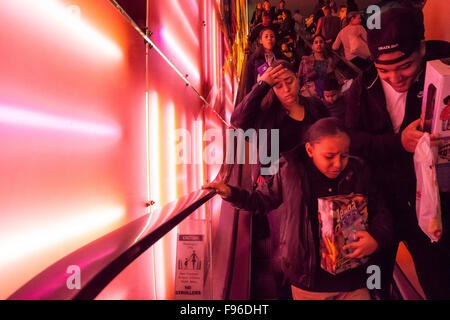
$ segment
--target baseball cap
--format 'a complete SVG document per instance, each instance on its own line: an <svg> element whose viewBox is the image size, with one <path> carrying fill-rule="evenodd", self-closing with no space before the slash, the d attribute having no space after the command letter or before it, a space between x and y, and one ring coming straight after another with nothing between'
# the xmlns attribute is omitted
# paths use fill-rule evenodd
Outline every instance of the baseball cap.
<svg viewBox="0 0 450 320"><path fill-rule="evenodd" d="M380 23L380 29L374 29L368 30L368 45L372 58L376 63L389 65L394 64L407 58L420 46L421 40L424 40L424 30L423 15L422 11L414 8L398 7L394 7L381 12ZM379 57L384 54L399 51L404 55L392 60L380 60Z"/></svg>

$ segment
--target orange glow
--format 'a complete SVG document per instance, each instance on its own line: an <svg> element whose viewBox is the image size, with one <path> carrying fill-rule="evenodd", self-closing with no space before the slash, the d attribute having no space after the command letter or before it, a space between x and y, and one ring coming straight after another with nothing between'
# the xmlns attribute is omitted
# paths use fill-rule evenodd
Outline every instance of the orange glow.
<svg viewBox="0 0 450 320"><path fill-rule="evenodd" d="M121 136L121 128L117 125L105 124L82 119L77 119L70 117L52 114L43 113L16 107L5 106L0 104L0 123L11 125L15 127L25 127L37 129L51 130L60 131L68 133L72 132L73 133L84 134L94 136L101 136L113 138L117 141Z"/></svg>
<svg viewBox="0 0 450 320"><path fill-rule="evenodd" d="M39 225L34 224L29 230L21 229L19 234L15 231L11 232L3 231L0 240L0 267L4 267L34 252L40 251L51 246L59 245L63 242L68 241L72 238L94 231L101 227L115 223L124 217L125 209L120 207L111 209L93 208L80 210L80 212L89 212L84 214L80 214L64 218L59 221L43 222Z"/></svg>
<svg viewBox="0 0 450 320"><path fill-rule="evenodd" d="M83 15L78 15L79 10L74 10L75 6L67 6L56 0L41 0L37 1L21 0L13 1L0 1L0 9L4 15L12 16L26 24L33 24L33 32L39 37L50 44L57 38L64 39L59 45L69 46L72 51L92 57L96 54L103 53L105 57L109 57L114 60L120 60L124 57L122 51L117 44L105 36L83 19Z"/></svg>

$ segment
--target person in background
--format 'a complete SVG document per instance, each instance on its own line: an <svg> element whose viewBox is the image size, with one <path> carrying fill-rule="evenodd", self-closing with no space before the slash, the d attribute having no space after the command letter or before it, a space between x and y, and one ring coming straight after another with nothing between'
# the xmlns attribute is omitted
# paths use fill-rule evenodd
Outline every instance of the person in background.
<svg viewBox="0 0 450 320"><path fill-rule="evenodd" d="M250 23L250 30L255 26L262 22L262 11L263 13L262 7L262 3L260 2L258 2L255 10L252 16Z"/></svg>
<svg viewBox="0 0 450 320"><path fill-rule="evenodd" d="M295 22L295 24L294 29L297 35L304 31L306 26L305 25L305 20L303 16L301 14L299 10L295 10L293 18ZM298 40L298 37L297 38Z"/></svg>
<svg viewBox="0 0 450 320"><path fill-rule="evenodd" d="M346 19L350 22L338 34L331 48L336 51L343 45L345 59L355 65L362 70L368 67L370 63L369 59L370 53L367 44L367 32L361 24L361 15L354 11L348 14Z"/></svg>
<svg viewBox="0 0 450 320"><path fill-rule="evenodd" d="M323 8L324 16L319 19L316 31L314 35L322 35L326 43L330 45L334 42L340 30L341 26L341 21L339 17L333 15L330 7L326 6Z"/></svg>
<svg viewBox="0 0 450 320"><path fill-rule="evenodd" d="M321 268L320 231L318 212L318 197L356 193L367 195L368 201L368 210L369 214L367 231L356 232L357 241L344 246L344 250L353 249L346 257L357 259L368 256L371 264L377 254L390 246L392 235L392 225L390 216L372 183L369 171L361 160L349 156L350 138L343 124L337 118L325 118L319 120L310 127L306 134L306 145L301 144L296 148L284 154L280 162L280 168L277 173L266 180L253 192L226 184L220 181L207 184L201 188L215 190L223 199L232 203L235 207L261 214L281 207L280 216L280 253L281 267L291 286L293 299L298 300L370 300L370 294L366 284L367 277L365 265L360 265L333 276Z"/></svg>
<svg viewBox="0 0 450 320"><path fill-rule="evenodd" d="M257 25L253 28L248 36L246 50L245 48L246 53L253 53L258 45L258 40L262 30L266 28L271 28L274 32L276 36L278 33L279 25L277 24L273 24L272 21L270 13L266 11L263 11L262 16L262 23L261 23Z"/></svg>
<svg viewBox="0 0 450 320"><path fill-rule="evenodd" d="M318 22L320 18L324 16L323 9L323 8L325 5L325 0L318 0L316 6L314 7L313 14L313 24L317 27Z"/></svg>
<svg viewBox="0 0 450 320"><path fill-rule="evenodd" d="M289 9L286 9L286 2L283 0L281 0L279 3L279 7L276 13L276 18L275 20L279 22L277 23L282 23L282 22L285 18L282 17L283 14L287 15L288 10L291 17L292 15Z"/></svg>
<svg viewBox="0 0 450 320"><path fill-rule="evenodd" d="M352 141L350 152L365 159L373 171L376 185L383 191L389 208L393 215L395 238L394 244L381 265L383 297L389 298L390 283L386 280L391 279L398 245L400 241L404 242L413 259L418 279L427 299L450 299L450 219L449 194L440 193L443 229L442 238L435 244L419 228L416 214L416 179L413 156L417 143L424 133L419 130L424 86L426 61L450 57L450 43L443 41L425 41L424 34L423 12L410 7L397 7L383 10L380 17L381 28L368 30L368 44L374 63L354 80L346 95L347 101L346 122ZM437 136L431 135L432 144L436 142Z"/></svg>
<svg viewBox="0 0 450 320"><path fill-rule="evenodd" d="M327 75L324 81L324 85L323 89L324 89L323 103L329 112L330 116L337 118L344 121L346 108L345 100L341 93L341 87L337 80L334 76Z"/></svg>
<svg viewBox="0 0 450 320"><path fill-rule="evenodd" d="M265 27L260 30L258 41L258 46L253 54L249 58L246 65L246 72L245 79L246 93L250 92L254 84L257 82L259 73L258 68L265 64L269 67L278 59L282 58L282 55L277 44L276 35L274 31L271 27Z"/></svg>
<svg viewBox="0 0 450 320"><path fill-rule="evenodd" d="M295 23L291 16L291 12L290 11L286 11L281 14L281 22L279 25L280 27L278 33L278 37L280 44L286 44L289 48L290 51L294 51L296 40L296 35L294 27Z"/></svg>
<svg viewBox="0 0 450 320"><path fill-rule="evenodd" d="M328 4L328 7L330 7L332 15L337 16L339 15L338 8L336 3L335 0L330 0Z"/></svg>
<svg viewBox="0 0 450 320"><path fill-rule="evenodd" d="M323 98L323 80L327 74L334 73L335 69L335 64L332 57L328 53L325 45L325 41L322 35L316 35L312 40L312 47L313 53L308 56L303 56L299 66L298 73L299 82L302 89L302 94L305 96L314 96L319 98Z"/></svg>

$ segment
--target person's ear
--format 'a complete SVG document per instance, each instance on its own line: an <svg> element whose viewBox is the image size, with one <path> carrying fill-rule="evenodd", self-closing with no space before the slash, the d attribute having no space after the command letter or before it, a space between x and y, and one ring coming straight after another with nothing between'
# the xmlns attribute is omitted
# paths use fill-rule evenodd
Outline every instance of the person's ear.
<svg viewBox="0 0 450 320"><path fill-rule="evenodd" d="M312 158L313 154L313 149L314 149L312 145L308 142L305 144L305 148L307 153L310 158Z"/></svg>

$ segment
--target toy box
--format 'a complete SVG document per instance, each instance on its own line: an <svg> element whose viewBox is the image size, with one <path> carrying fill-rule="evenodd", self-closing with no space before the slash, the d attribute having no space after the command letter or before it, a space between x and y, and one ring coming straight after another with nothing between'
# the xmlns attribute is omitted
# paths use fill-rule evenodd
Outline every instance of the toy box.
<svg viewBox="0 0 450 320"><path fill-rule="evenodd" d="M359 194L352 194L348 195L342 195L318 198L319 223L321 232L320 237L321 268L334 275L356 267L367 262L367 257L360 259L347 258L346 255L351 252L347 250L343 250L343 246L348 244L357 240L354 234L358 231L363 231L367 230L368 213L367 210L367 200L366 196Z"/></svg>
<svg viewBox="0 0 450 320"><path fill-rule="evenodd" d="M440 138L439 145L433 148L433 152L436 162L436 173L440 191L445 192L450 192L450 59L445 59L441 60L435 60L427 62L425 79L424 94L422 105L422 110L423 130L432 134L439 134Z"/></svg>

